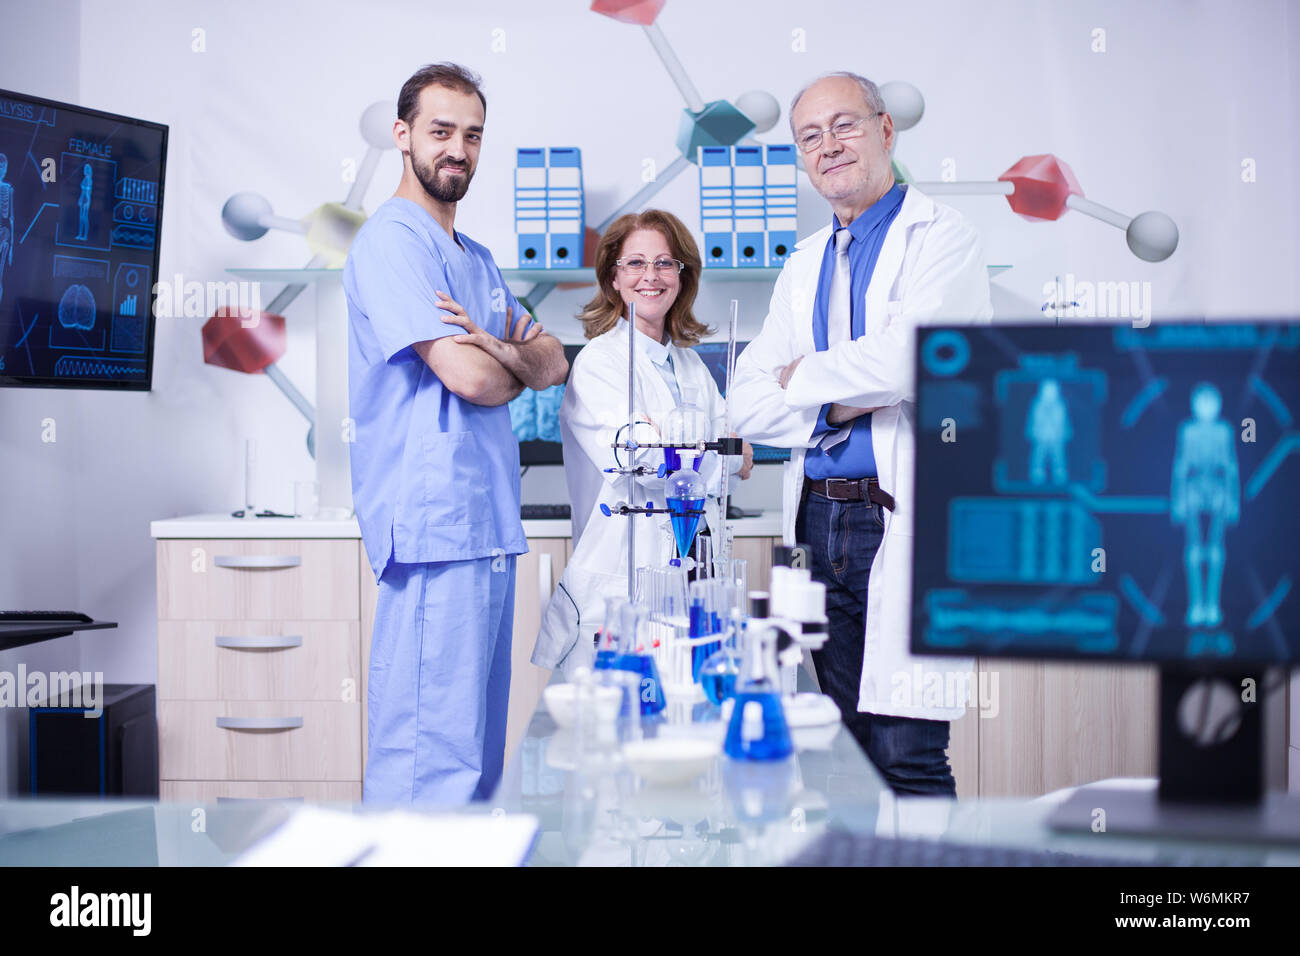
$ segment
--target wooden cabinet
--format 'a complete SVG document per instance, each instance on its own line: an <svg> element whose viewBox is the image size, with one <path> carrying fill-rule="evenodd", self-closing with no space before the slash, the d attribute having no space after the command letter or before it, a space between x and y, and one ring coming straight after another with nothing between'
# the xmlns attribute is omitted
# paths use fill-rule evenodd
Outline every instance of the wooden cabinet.
<svg viewBox="0 0 1300 956"><path fill-rule="evenodd" d="M158 616L159 765L162 795L178 799L251 796L309 796L324 799L348 799L361 791L363 731L360 584L364 558L355 539L172 539L157 542Z"/></svg>
<svg viewBox="0 0 1300 956"><path fill-rule="evenodd" d="M377 589L359 538L318 539L160 538L157 545L161 793L179 799L278 797L359 799L367 750L365 702ZM1027 663L980 660L972 686L974 698L965 717L951 724L950 757L960 797L1030 795L1113 776L1150 776L1156 774L1157 674L1151 667ZM511 684L507 729L507 759L522 737L551 673L530 663L544 608L571 555L570 539L556 536L530 538L530 552L517 558ZM747 561L750 589L767 587L776 537L735 537L733 554ZM1290 756L1300 756L1300 706L1291 700Z"/></svg>
<svg viewBox="0 0 1300 956"><path fill-rule="evenodd" d="M1144 777L1156 774L1156 746L1158 687L1156 668L1138 665L1058 664L978 659L972 697L966 716L954 722L950 755L958 782L958 796L1036 796L1061 788L1117 776Z"/></svg>
<svg viewBox="0 0 1300 956"><path fill-rule="evenodd" d="M511 684L507 723L506 760L510 758L524 735L536 707L540 704L542 692L551 677L551 671L532 664L530 658L535 645L543 613L571 555L571 538L537 538L529 540L529 552L517 558L512 651Z"/></svg>

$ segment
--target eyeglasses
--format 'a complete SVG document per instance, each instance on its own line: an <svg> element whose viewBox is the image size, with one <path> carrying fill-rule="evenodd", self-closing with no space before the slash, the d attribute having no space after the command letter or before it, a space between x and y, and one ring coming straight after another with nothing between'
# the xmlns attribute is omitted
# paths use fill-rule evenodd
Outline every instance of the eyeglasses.
<svg viewBox="0 0 1300 956"><path fill-rule="evenodd" d="M648 266L652 265L656 273L662 275L680 273L685 265L682 261L668 257L658 257L652 263L640 256L633 256L616 260L616 264L626 275L637 276L644 274Z"/></svg>
<svg viewBox="0 0 1300 956"><path fill-rule="evenodd" d="M810 153L820 147L826 133L830 133L837 142L862 136L865 132L862 128L862 124L873 118L884 115L884 111L878 111L868 116L853 120L844 119L837 122L830 127L801 134L798 139L798 144L802 153Z"/></svg>

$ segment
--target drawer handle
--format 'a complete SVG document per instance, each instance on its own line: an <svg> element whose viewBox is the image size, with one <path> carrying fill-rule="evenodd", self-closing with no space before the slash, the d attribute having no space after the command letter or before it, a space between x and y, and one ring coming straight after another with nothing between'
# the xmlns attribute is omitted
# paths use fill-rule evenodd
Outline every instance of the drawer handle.
<svg viewBox="0 0 1300 956"><path fill-rule="evenodd" d="M277 649L298 647L302 645L303 640L301 635L271 636L237 636L217 635L215 639L215 646L223 648L235 648L240 649L259 648L272 648Z"/></svg>
<svg viewBox="0 0 1300 956"><path fill-rule="evenodd" d="M214 565L218 567L240 569L267 569L296 567L301 565L303 559L298 555L216 555L213 560Z"/></svg>
<svg viewBox="0 0 1300 956"><path fill-rule="evenodd" d="M225 717L217 716L216 721L216 726L223 729L242 730L284 730L301 728L303 724L303 718L299 716L258 718L252 717Z"/></svg>

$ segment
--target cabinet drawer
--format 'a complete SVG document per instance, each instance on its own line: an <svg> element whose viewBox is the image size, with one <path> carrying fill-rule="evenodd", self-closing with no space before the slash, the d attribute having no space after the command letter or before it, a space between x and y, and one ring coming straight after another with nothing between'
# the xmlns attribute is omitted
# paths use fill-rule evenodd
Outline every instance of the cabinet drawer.
<svg viewBox="0 0 1300 956"><path fill-rule="evenodd" d="M356 701L360 694L360 630L358 621L160 621L158 627L158 690L160 699L195 700L289 700Z"/></svg>
<svg viewBox="0 0 1300 956"><path fill-rule="evenodd" d="M161 782L160 798L165 801L212 803L227 800L303 800L313 802L359 802L362 798L362 782L282 781L235 781L179 780Z"/></svg>
<svg viewBox="0 0 1300 956"><path fill-rule="evenodd" d="M359 577L358 550L354 540L196 539L170 539L157 542L158 613L161 620L357 620L359 613Z"/></svg>
<svg viewBox="0 0 1300 956"><path fill-rule="evenodd" d="M361 781L361 711L358 703L310 701L159 701L160 777L165 780L326 781Z"/></svg>

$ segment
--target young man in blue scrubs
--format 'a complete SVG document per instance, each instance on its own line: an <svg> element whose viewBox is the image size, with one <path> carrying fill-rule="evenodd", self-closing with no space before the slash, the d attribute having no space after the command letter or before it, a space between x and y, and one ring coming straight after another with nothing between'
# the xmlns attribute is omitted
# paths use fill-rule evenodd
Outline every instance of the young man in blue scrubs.
<svg viewBox="0 0 1300 956"><path fill-rule="evenodd" d="M454 229L455 210L476 172L487 107L476 75L454 64L434 64L417 71L401 88L393 137L403 156L403 175L396 193L362 226L343 270L350 320L349 389L355 433L351 464L354 503L368 556L380 586L369 665L366 802L459 804L490 797L502 772L510 674L515 556L527 550L520 519L520 462L506 404L525 388L541 389L563 382L568 372L560 343L531 320L508 290L489 251Z"/></svg>

